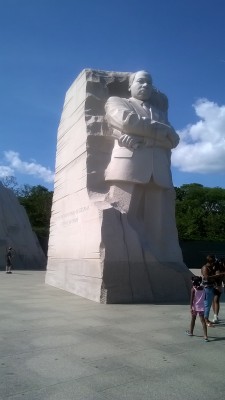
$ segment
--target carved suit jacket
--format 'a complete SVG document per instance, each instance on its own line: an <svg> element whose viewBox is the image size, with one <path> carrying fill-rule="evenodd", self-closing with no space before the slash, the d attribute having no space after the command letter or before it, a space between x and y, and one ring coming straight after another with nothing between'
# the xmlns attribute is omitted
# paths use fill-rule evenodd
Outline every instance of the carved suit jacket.
<svg viewBox="0 0 225 400"><path fill-rule="evenodd" d="M168 123L167 113L157 109L151 106L147 109L143 107L143 101L134 98L126 99L118 97L110 97L106 103L105 108L107 121L110 128L108 134L113 136L118 139L122 134L126 134L140 138L140 143L137 148L129 149L118 144L118 140L115 140L115 144L112 153L111 160L105 173L105 179L108 181L121 181L141 183L148 183L151 179L157 184L162 187L169 188L173 187L171 172L171 149L176 147L179 142L179 137L172 126Z"/></svg>

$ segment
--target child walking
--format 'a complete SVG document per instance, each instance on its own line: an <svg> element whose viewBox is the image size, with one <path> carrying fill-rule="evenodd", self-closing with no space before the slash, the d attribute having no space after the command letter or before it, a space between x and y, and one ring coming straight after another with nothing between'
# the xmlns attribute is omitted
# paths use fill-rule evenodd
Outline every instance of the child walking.
<svg viewBox="0 0 225 400"><path fill-rule="evenodd" d="M201 285L202 281L202 277L197 276L193 276L195 277L192 277L192 282L193 286L191 290L191 297L190 304L191 318L190 329L185 333L189 336L193 336L194 326L195 328L195 323L197 315L199 315L200 320L202 324L204 335L204 340L208 343L207 328L204 316L204 304L205 294L204 287Z"/></svg>

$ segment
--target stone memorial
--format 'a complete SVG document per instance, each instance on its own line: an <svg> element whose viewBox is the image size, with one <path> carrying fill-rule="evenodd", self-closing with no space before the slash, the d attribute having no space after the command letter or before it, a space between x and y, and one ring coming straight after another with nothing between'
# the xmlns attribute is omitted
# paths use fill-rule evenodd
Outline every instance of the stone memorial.
<svg viewBox="0 0 225 400"><path fill-rule="evenodd" d="M0 269L6 269L6 251L10 245L13 249L13 265L15 269L45 269L47 260L39 243L36 235L32 230L28 217L24 208L19 202L13 191L3 186L0 181Z"/></svg>
<svg viewBox="0 0 225 400"><path fill-rule="evenodd" d="M179 137L168 120L168 98L153 86L151 75L144 71L139 71L135 74L92 70L88 69L82 71L67 92L58 132L56 162L56 170L49 243L46 283L100 303L152 303L186 301L189 295L191 273L184 264L178 240L175 218L175 192L173 187L170 167L171 150L179 144Z"/></svg>

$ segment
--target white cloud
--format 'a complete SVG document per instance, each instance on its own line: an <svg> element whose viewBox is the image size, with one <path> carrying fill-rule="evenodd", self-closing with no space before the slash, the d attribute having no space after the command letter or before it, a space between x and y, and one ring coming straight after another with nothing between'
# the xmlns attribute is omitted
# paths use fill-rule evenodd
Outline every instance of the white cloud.
<svg viewBox="0 0 225 400"><path fill-rule="evenodd" d="M35 177L41 178L43 181L48 182L52 182L54 179L54 174L49 168L43 167L43 166L39 164L34 160L31 162L22 161L19 154L19 153L16 152L11 150L9 151L5 151L4 154L6 160L8 165L0 165L0 177L4 177L12 175L15 175L15 171L26 175L31 175Z"/></svg>
<svg viewBox="0 0 225 400"><path fill-rule="evenodd" d="M14 171L11 167L7 166L1 166L0 164L0 178L4 178L8 176L14 176Z"/></svg>
<svg viewBox="0 0 225 400"><path fill-rule="evenodd" d="M185 172L205 173L220 172L225 171L225 106L219 106L217 104L206 99L199 99L193 106L197 115L200 119L197 123L190 125L178 132L181 140L179 145L173 152L172 161L172 165Z"/></svg>

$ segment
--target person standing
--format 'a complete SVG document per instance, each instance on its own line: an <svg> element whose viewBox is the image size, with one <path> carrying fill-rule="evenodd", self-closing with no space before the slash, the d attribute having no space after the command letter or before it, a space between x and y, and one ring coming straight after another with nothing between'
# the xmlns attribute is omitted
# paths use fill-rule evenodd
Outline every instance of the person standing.
<svg viewBox="0 0 225 400"><path fill-rule="evenodd" d="M12 247L8 247L6 255L6 273L8 274L12 274L12 263L13 251Z"/></svg>
<svg viewBox="0 0 225 400"><path fill-rule="evenodd" d="M202 281L202 277L201 277L196 276L192 277L192 282L193 286L191 290L191 297L190 304L191 318L190 329L185 332L189 336L193 336L193 333L195 325L197 315L199 315L200 320L202 324L204 335L205 342L206 341L208 341L207 331L207 327L206 322L204 316L204 302L205 296L204 287L201 285Z"/></svg>
<svg viewBox="0 0 225 400"><path fill-rule="evenodd" d="M215 279L213 275L214 275L215 262L216 260L214 255L208 255L206 259L207 263L202 267L201 272L201 273L203 277L203 283L205 294L204 306L205 306L204 316L206 324L209 327L214 327L214 325L209 319L210 310L211 308L214 296L214 289Z"/></svg>
<svg viewBox="0 0 225 400"><path fill-rule="evenodd" d="M225 261L223 258L220 262L218 259L215 263L214 267L215 281L214 292L214 296L212 306L214 314L213 323L219 323L219 319L218 316L220 309L220 299L222 292L225 273Z"/></svg>

